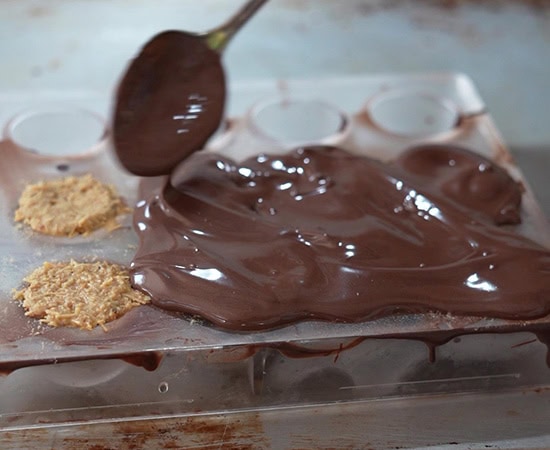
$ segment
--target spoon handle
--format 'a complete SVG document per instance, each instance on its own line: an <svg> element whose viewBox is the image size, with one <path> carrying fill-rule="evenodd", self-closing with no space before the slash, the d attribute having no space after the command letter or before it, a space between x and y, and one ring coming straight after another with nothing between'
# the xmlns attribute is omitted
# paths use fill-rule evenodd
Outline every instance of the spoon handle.
<svg viewBox="0 0 550 450"><path fill-rule="evenodd" d="M226 22L205 34L204 37L209 47L214 50L220 53L223 51L229 41L246 22L267 0L249 0L229 19Z"/></svg>

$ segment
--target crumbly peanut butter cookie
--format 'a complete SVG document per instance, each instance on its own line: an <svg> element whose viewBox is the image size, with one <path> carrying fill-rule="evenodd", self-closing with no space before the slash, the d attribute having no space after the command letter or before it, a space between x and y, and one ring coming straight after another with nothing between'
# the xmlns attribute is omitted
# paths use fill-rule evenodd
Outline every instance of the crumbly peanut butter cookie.
<svg viewBox="0 0 550 450"><path fill-rule="evenodd" d="M102 183L89 174L82 176L72 176L60 179L39 182L26 186L19 200L19 206L15 213L15 221L27 224L34 230L41 233L57 236L67 236L84 235L103 227L110 229L117 228L116 216L131 211L121 199L113 187Z"/></svg>
<svg viewBox="0 0 550 450"><path fill-rule="evenodd" d="M41 319L42 322L54 327L67 326L90 330L99 325L105 328L104 324L121 316L134 307L149 303L151 298L141 292L131 288L128 271L121 266L105 262L85 263L71 261L69 262L46 262L24 279L26 285L20 290L14 292L14 299L22 302L28 316Z"/></svg>

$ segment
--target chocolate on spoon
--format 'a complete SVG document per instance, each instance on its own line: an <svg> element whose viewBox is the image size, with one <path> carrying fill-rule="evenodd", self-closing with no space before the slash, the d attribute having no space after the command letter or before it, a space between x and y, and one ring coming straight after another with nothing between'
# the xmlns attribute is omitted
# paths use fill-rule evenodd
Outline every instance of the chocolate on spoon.
<svg viewBox="0 0 550 450"><path fill-rule="evenodd" d="M113 122L113 138L115 150L119 160L125 168L136 175L149 176L169 174L176 165L192 153L202 148L219 126L223 114L226 94L224 73L221 61L221 53L231 38L267 0L251 0L246 3L228 22L205 34L194 34L181 31L164 31L147 42L139 54L129 66L118 87Z"/></svg>

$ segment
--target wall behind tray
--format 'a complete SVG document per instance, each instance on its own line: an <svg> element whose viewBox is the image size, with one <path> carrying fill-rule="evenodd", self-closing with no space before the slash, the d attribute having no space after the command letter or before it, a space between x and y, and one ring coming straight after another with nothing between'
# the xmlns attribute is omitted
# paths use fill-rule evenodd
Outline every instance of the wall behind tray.
<svg viewBox="0 0 550 450"><path fill-rule="evenodd" d="M550 0L488 0L271 0L251 23L237 36L225 55L225 62L232 79L245 79L332 76L371 73L446 70L460 71L469 74L478 85L507 141L512 147L533 148L550 147L550 131L546 110L550 100ZM217 25L241 3L234 0L164 0L157 2L145 0L17 0L0 0L0 90L16 89L81 88L105 91L112 88L126 63L145 40L158 31L168 28L180 28L198 31Z"/></svg>

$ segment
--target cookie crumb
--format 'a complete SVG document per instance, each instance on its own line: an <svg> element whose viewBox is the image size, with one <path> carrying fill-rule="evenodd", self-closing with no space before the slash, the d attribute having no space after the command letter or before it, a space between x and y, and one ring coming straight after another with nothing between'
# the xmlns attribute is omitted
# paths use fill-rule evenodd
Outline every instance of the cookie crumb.
<svg viewBox="0 0 550 450"><path fill-rule="evenodd" d="M21 302L26 311L27 316L40 319L40 321L54 327L65 326L90 330L98 326L105 328L104 324L120 317L133 308L150 302L150 298L141 292L131 288L128 270L118 265L106 262L82 263L71 260L70 262L46 262L23 280L27 284L20 290L14 290L13 298Z"/></svg>
<svg viewBox="0 0 550 450"><path fill-rule="evenodd" d="M77 235L86 235L102 227L112 230L120 226L115 220L118 215L131 211L124 203L113 187L102 183L89 174L81 176L71 176L64 178L39 182L26 186L19 200L19 206L15 213L15 221L24 223L36 231L47 235L71 237Z"/></svg>

